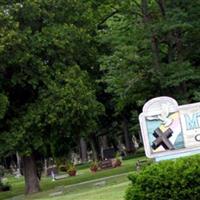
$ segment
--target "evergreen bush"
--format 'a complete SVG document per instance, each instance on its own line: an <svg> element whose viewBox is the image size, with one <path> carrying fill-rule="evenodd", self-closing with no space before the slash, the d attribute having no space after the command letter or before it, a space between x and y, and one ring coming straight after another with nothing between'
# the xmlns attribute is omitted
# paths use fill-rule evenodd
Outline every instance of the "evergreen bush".
<svg viewBox="0 0 200 200"><path fill-rule="evenodd" d="M153 164L147 167L138 173L131 174L129 177L132 183L129 187L126 193L126 200L200 200L200 155L190 157L182 158L176 160L166 161L161 161L163 162Z"/></svg>

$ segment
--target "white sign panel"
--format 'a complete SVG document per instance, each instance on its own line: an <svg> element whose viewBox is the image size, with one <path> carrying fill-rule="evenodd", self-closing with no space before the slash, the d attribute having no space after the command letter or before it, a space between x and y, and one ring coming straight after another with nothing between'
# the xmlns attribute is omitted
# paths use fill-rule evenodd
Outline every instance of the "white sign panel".
<svg viewBox="0 0 200 200"><path fill-rule="evenodd" d="M200 153L200 103L197 103L179 106L175 100L169 97L159 97L150 100L144 105L143 110L139 117L141 130L144 143L145 150L147 157L152 158L156 158L157 160L168 159L191 154Z"/></svg>

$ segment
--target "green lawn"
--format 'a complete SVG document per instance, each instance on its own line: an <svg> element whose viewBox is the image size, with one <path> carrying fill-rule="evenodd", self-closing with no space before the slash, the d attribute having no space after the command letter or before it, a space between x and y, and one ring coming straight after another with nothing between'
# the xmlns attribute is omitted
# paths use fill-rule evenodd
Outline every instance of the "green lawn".
<svg viewBox="0 0 200 200"><path fill-rule="evenodd" d="M129 160L123 161L123 162L122 166L118 168L114 168L100 171L94 174L89 171L88 167L84 168L85 167L80 167L82 168L78 170L78 175L75 177L70 177L52 182L51 178L47 177L43 177L41 183L42 193L39 193L39 195L45 193L45 191L54 190L60 186L66 186L83 182L98 179L103 177L107 177L128 172L134 171L135 169L135 162L139 159L144 159L144 157L141 158L137 158ZM1 192L0 195L0 199L4 199L13 197L14 196L22 195L24 191L24 183L23 178L18 179L14 178L9 178L9 181L12 186L12 190L8 192Z"/></svg>
<svg viewBox="0 0 200 200"><path fill-rule="evenodd" d="M52 197L44 198L39 198L37 199L46 200L68 200L123 200L124 198L125 191L127 188L129 182L125 182L114 185L104 187L100 188L85 190L87 191L82 191L78 193L71 193L63 195L59 197L55 197L51 198Z"/></svg>
<svg viewBox="0 0 200 200"><path fill-rule="evenodd" d="M100 181L98 180L90 182L85 182L79 185L78 183L78 185L60 186L50 190L39 193L32 195L24 199L33 200L38 199L45 200L49 199L50 200L60 200L64 199L68 200L75 199L88 200L99 199L104 200L106 199L113 200L117 199L122 200L129 181L127 177L127 174L123 174L113 177L106 177L101 179ZM52 197L50 196L58 192L62 192L63 193L58 196ZM99 184L101 185L96 185Z"/></svg>

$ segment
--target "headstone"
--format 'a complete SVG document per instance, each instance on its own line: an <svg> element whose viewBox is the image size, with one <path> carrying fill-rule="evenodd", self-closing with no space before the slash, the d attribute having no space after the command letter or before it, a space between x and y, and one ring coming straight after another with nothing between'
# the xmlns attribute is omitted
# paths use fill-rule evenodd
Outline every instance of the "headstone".
<svg viewBox="0 0 200 200"><path fill-rule="evenodd" d="M54 165L47 168L47 176L52 176L52 171L54 174L58 174L58 171L56 166Z"/></svg>
<svg viewBox="0 0 200 200"><path fill-rule="evenodd" d="M88 160L89 162L93 160L93 152L92 151L88 151L87 153L88 157Z"/></svg>
<svg viewBox="0 0 200 200"><path fill-rule="evenodd" d="M133 134L132 139L132 141L134 145L134 146L137 150L139 147L139 145L135 136Z"/></svg>
<svg viewBox="0 0 200 200"><path fill-rule="evenodd" d="M122 141L118 140L118 148L120 153L122 157L126 157L127 155L126 148L124 144L120 142Z"/></svg>
<svg viewBox="0 0 200 200"><path fill-rule="evenodd" d="M16 171L15 179L16 178L20 178L22 176L20 172L20 171L19 167Z"/></svg>
<svg viewBox="0 0 200 200"><path fill-rule="evenodd" d="M57 192L52 193L48 196L52 197L59 196L63 194L63 191L59 191Z"/></svg>
<svg viewBox="0 0 200 200"><path fill-rule="evenodd" d="M55 175L53 169L51 172L52 181L55 181Z"/></svg>
<svg viewBox="0 0 200 200"><path fill-rule="evenodd" d="M72 152L71 155L71 162L75 164L76 166L76 164L80 164L81 162L81 160L80 155L74 152Z"/></svg>
<svg viewBox="0 0 200 200"><path fill-rule="evenodd" d="M101 187L105 186L106 185L106 181L102 181L94 183L94 186Z"/></svg>
<svg viewBox="0 0 200 200"><path fill-rule="evenodd" d="M109 160L105 160L101 161L99 165L101 169L113 168L111 167L113 167L112 162L112 161L110 158Z"/></svg>
<svg viewBox="0 0 200 200"><path fill-rule="evenodd" d="M69 175L67 174L63 174L65 175L58 175L54 176L54 179L57 180L63 179L69 177Z"/></svg>
<svg viewBox="0 0 200 200"><path fill-rule="evenodd" d="M106 159L111 159L115 158L116 154L116 153L114 148L106 148L108 149L103 149L103 158Z"/></svg>

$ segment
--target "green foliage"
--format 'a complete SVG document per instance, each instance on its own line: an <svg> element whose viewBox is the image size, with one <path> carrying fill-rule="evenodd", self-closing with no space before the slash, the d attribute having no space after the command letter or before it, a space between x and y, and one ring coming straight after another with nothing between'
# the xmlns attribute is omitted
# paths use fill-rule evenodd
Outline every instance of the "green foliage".
<svg viewBox="0 0 200 200"><path fill-rule="evenodd" d="M158 163L153 164L143 170L139 174L135 173L129 176L132 183L127 191L126 198L128 200L166 200L170 199L177 200L182 200L189 199L198 200L200 197L200 189L199 185L200 179L200 173L199 168L200 156L198 155L196 156L188 157L175 160L171 161L165 161Z"/></svg>
<svg viewBox="0 0 200 200"><path fill-rule="evenodd" d="M4 167L0 165L0 181L1 183L1 178L4 176L5 172L5 171Z"/></svg>
<svg viewBox="0 0 200 200"><path fill-rule="evenodd" d="M8 105L9 101L8 103L8 99L7 96L6 96L2 94L0 94L0 118L1 120L4 116L6 112Z"/></svg>
<svg viewBox="0 0 200 200"><path fill-rule="evenodd" d="M77 139L81 136L85 137L96 130L98 122L98 118L104 111L103 105L97 101L96 94L96 86L92 70L96 70L97 66L96 62L97 48L94 39L98 17L92 17L97 15L93 7L96 1L89 1L84 3L81 1L65 1L61 0L57 1L52 0L34 1L19 1L5 2L0 4L0 63L0 89L4 92L0 97L0 118L7 114L0 127L0 134L1 138L0 153L3 154L13 151L18 150L21 155L25 155L30 154L34 151L40 152L44 155L49 155L60 156L67 155L71 147L76 145ZM96 10L98 11L99 5L97 5Z"/></svg>
<svg viewBox="0 0 200 200"><path fill-rule="evenodd" d="M45 90L41 90L37 100L35 103L30 103L21 115L22 117L18 116L12 124L11 123L13 137L18 137L15 141L17 146L21 151L26 150L27 153L31 153L32 149L38 150L42 150L44 144L52 146L52 153L62 156L65 148L67 154L68 153L67 148L69 148L73 141L73 137L75 140L79 134L86 135L91 133L96 127L97 116L103 112L103 108L101 104L96 101L95 92L89 82L89 78L87 72L81 71L79 67L75 66L67 69L62 73L55 74L55 80L51 81ZM25 144L20 141L28 141Z"/></svg>
<svg viewBox="0 0 200 200"><path fill-rule="evenodd" d="M174 98L181 104L199 101L199 83L200 78L199 63L199 38L198 36L200 20L199 15L200 3L194 0L178 1L175 2L171 0L167 1L131 1L124 1L118 5L118 12L107 20L103 29L99 30L99 41L102 47L106 47L99 59L101 70L104 75L100 80L105 86L105 92L111 95L110 103L114 109L115 116L126 115L130 126L130 132L137 136L139 131L138 124L138 114L146 101L157 96L170 96Z"/></svg>
<svg viewBox="0 0 200 200"><path fill-rule="evenodd" d="M167 2L161 1L147 1L147 14L142 9L145 5L144 1L138 1L137 3L133 1L128 1L121 6L121 13L116 15L107 22L107 29L100 31L101 43L110 43L112 47L110 51L101 57L101 69L106 73L102 80L108 84L107 91L113 94L118 109L121 110L128 105L135 104L139 107L148 99L158 95L170 95L181 101L192 101L194 97L194 92L193 88L199 80L199 71L197 67L200 64L193 58L199 55L199 48L194 52L195 56L191 56L192 50L185 47L193 46L197 41L194 33L194 40L191 39L191 35L198 30L197 26L199 19L197 12L200 4L195 1L187 1L184 3L178 0L175 4L172 0ZM181 90L187 90L187 93L182 94ZM190 17L192 14L193 18ZM163 6L163 11L161 6Z"/></svg>

